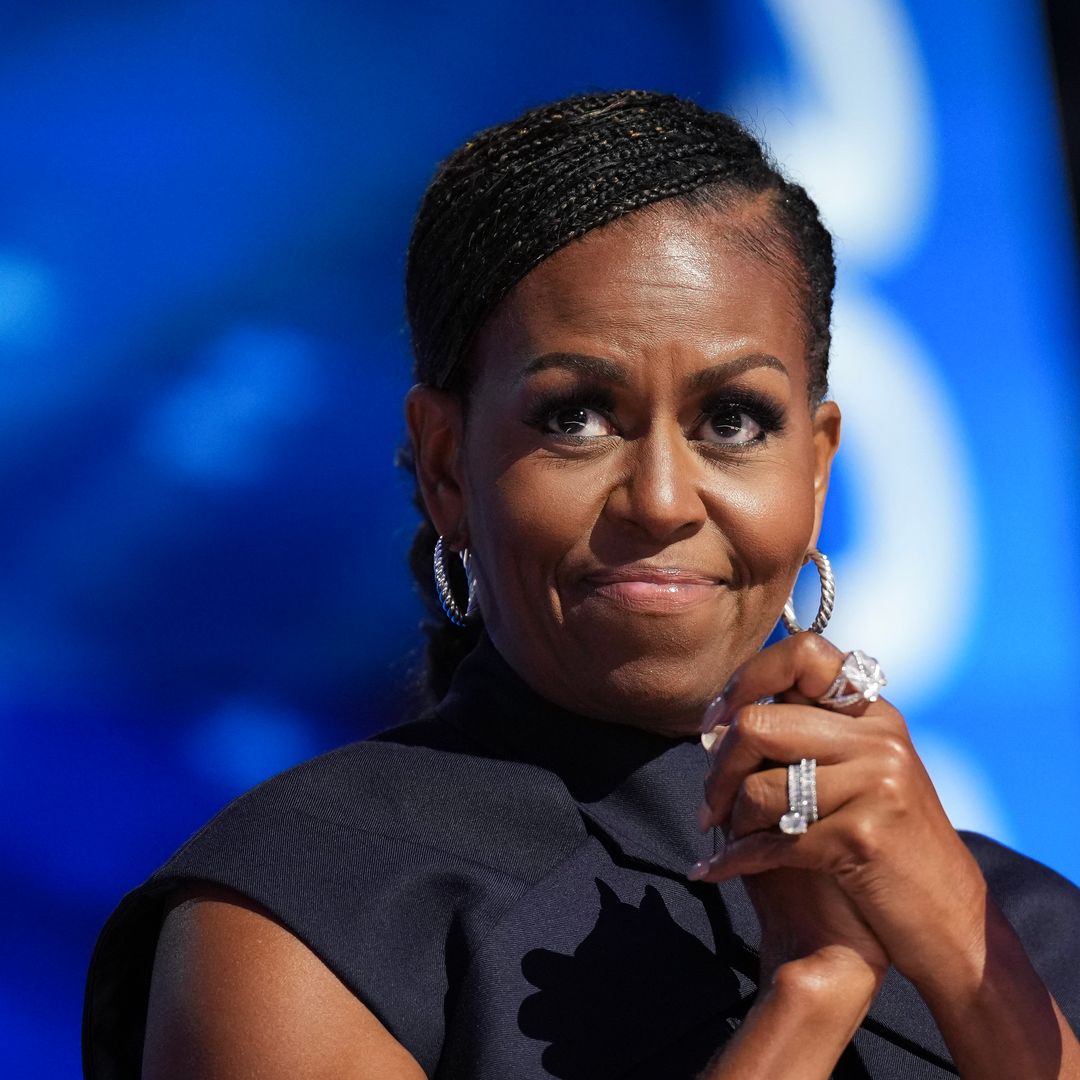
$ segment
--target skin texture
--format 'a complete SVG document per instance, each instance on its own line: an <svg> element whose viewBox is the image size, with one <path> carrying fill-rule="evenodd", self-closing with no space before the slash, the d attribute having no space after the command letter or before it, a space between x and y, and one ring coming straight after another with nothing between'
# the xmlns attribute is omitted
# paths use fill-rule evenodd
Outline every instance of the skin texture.
<svg viewBox="0 0 1080 1080"><path fill-rule="evenodd" d="M473 551L485 624L501 654L547 699L586 715L676 735L696 732L709 704L708 726L719 730L700 824L724 826L732 841L719 861L693 868L690 876L714 881L744 874L763 927L763 990L733 1042L707 1072L710 1078L826 1077L870 1005L890 962L900 967L924 995L965 1077L1080 1077L1080 1050L1010 928L990 902L980 871L949 824L897 712L884 700L841 715L811 704L833 682L843 655L825 640L803 633L759 652L817 535L840 425L835 404L809 404L805 325L788 267L762 262L741 239L768 226L767 207L752 202L725 213L659 204L586 235L542 263L512 290L478 335L469 401L422 386L409 393L407 413L424 503L449 549ZM235 896L195 896L169 914L160 944L151 997L146 1077L337 1077L415 1080L419 1065L309 951L280 926ZM816 755L822 820L801 837L782 836L775 826L787 803L782 762Z"/></svg>
<svg viewBox="0 0 1080 1080"><path fill-rule="evenodd" d="M476 378L465 417L457 397L415 388L407 406L425 501L449 548L472 550L486 628L501 653L527 682L556 703L586 715L677 733L696 732L704 710L734 669L761 647L819 530L830 463L839 438L839 412L831 402L811 412L808 403L805 327L787 273L743 252L732 232L761 227L761 209L747 206L732 216L659 205L589 234L547 260L520 282L484 327L476 347ZM559 437L557 405L543 406L552 396L585 392L608 402L588 406L588 436ZM747 398L766 401L780 428L751 439L756 421ZM645 576L681 572L687 584L649 588ZM748 412L735 434L717 431L712 420ZM603 579L615 573L642 583L613 588Z"/></svg>
<svg viewBox="0 0 1080 1080"><path fill-rule="evenodd" d="M380 1022L303 943L267 914L240 897L223 890L201 890L180 898L165 920L156 955L149 1006L143 1065L143 1080L284 1080L302 1077L306 1080L423 1080L424 1071Z"/></svg>

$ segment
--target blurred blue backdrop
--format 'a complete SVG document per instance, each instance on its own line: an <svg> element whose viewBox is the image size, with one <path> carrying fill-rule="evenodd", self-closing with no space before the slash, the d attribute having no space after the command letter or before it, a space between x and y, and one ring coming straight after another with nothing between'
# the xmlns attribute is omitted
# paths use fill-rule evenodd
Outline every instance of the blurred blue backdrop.
<svg viewBox="0 0 1080 1080"><path fill-rule="evenodd" d="M840 591L833 640L880 656L955 823L987 831L1080 880L1071 820L1080 731L1068 689L1077 672L1077 389L1074 249L1046 41L1037 7L1015 0L956 6L924 0L595 1L591 4L264 2L44 2L0 7L0 504L0 789L2 793L0 1071L9 1076L77 1076L81 980L97 929L118 900L227 800L274 770L393 722L406 707L419 612L404 564L414 520L407 486L392 464L410 372L400 287L411 216L436 161L478 128L565 93L624 85L666 89L736 112L818 196L840 248L834 392L845 413L845 439L822 546L835 556Z"/></svg>

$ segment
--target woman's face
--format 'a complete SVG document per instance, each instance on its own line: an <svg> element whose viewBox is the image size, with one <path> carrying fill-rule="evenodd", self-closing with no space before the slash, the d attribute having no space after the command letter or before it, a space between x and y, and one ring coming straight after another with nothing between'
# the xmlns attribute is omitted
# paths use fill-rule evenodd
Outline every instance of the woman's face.
<svg viewBox="0 0 1080 1080"><path fill-rule="evenodd" d="M809 411L805 321L786 275L732 240L732 229L763 228L760 209L705 212L661 204L591 233L548 258L517 285L484 326L475 351L476 377L446 470L460 491L453 541L474 552L484 622L500 653L542 695L581 714L673 732L694 731L704 709L730 676L767 638L818 531L829 470L839 433L839 413L831 403Z"/></svg>

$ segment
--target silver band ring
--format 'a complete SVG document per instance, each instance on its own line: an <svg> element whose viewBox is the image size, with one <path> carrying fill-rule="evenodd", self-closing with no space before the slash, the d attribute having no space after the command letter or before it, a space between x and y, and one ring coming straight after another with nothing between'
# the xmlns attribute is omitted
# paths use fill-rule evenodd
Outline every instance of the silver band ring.
<svg viewBox="0 0 1080 1080"><path fill-rule="evenodd" d="M819 819L816 782L816 758L804 758L797 764L792 764L787 767L787 785L789 810L780 818L779 827L782 832L788 835L799 835L806 832L808 827Z"/></svg>
<svg viewBox="0 0 1080 1080"><path fill-rule="evenodd" d="M871 703L877 701L887 680L878 661L860 650L853 650L844 657L840 670L832 684L817 700L818 705L832 709L841 709L860 703Z"/></svg>

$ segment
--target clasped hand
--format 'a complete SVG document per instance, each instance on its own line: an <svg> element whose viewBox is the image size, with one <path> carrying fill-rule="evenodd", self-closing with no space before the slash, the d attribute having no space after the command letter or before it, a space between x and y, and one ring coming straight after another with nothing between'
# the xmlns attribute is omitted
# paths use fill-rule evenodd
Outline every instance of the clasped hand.
<svg viewBox="0 0 1080 1080"><path fill-rule="evenodd" d="M742 874L763 926L762 957L765 976L787 961L813 956L844 964L863 963L879 982L890 962L925 991L957 965L977 967L982 960L987 889L980 869L949 822L899 712L884 699L836 711L816 704L837 677L844 654L825 639L803 632L759 652L736 672L706 718L717 734L700 817L701 828L720 826L728 839L722 853L690 870L690 877L716 882ZM788 806L786 764L816 758L819 819L802 835L785 835L776 826Z"/></svg>

